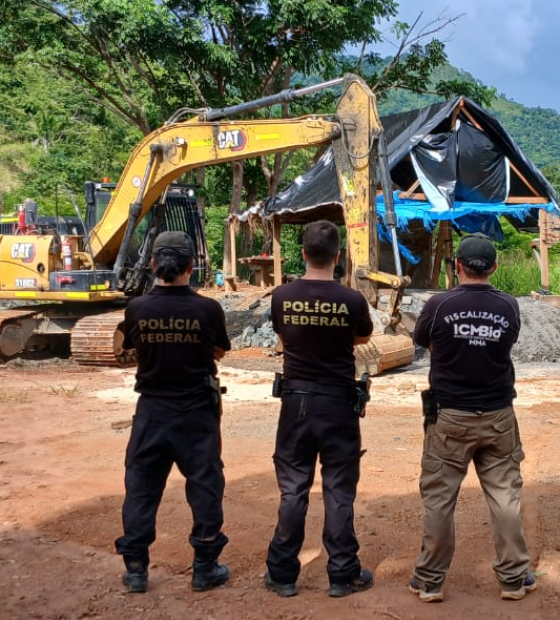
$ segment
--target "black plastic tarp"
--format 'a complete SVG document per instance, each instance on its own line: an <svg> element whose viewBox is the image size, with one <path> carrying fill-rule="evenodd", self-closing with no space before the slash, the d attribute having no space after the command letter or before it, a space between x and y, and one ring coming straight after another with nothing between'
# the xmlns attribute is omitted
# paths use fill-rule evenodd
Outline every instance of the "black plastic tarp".
<svg viewBox="0 0 560 620"><path fill-rule="evenodd" d="M423 192L436 212L453 208L458 202L473 203L472 210L476 210L476 204L484 205L485 213L492 204L503 206L509 195L530 198L536 197L529 185L557 211L559 198L553 188L494 117L468 98L460 97L449 101L432 105L422 109L382 117L390 171L394 186L406 191L418 178ZM289 214L328 205L340 208L340 195L332 152L329 148L312 169L296 179L287 189L263 202L260 215L266 218L276 214L283 214L291 221ZM512 205L512 218L519 221L529 219L535 221L537 208L529 202L521 207ZM519 215L523 207L523 219Z"/></svg>

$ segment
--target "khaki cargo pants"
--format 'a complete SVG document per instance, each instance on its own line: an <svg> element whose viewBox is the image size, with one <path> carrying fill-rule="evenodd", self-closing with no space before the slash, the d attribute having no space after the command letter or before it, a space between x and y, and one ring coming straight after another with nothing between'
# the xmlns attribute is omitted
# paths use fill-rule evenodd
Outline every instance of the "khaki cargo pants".
<svg viewBox="0 0 560 620"><path fill-rule="evenodd" d="M523 533L520 506L522 481L519 464L524 458L515 414L512 407L507 408L479 414L447 408L440 409L437 422L428 427L424 443L420 488L424 512L422 548L416 562L414 576L423 590L432 591L440 589L451 564L455 548L455 534L454 513L461 484L472 460L491 514L496 556L493 565L498 580L509 588L520 587L529 568L529 557Z"/></svg>

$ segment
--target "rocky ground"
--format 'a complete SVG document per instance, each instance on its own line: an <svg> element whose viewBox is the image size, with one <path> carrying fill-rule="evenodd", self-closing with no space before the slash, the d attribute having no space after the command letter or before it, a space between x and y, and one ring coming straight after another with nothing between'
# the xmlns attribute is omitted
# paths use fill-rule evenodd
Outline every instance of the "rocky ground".
<svg viewBox="0 0 560 620"><path fill-rule="evenodd" d="M529 297L522 297L518 299L522 321L522 327L519 339L511 354L516 362L553 362L560 361L560 307L551 303L536 301ZM231 335L234 348L258 347L265 348L274 347L277 341L270 320L270 292L254 290L249 295L246 291L230 294L219 293L215 295L225 309L228 323L228 331ZM425 302L432 293L423 291L406 294L402 308L405 325L412 331L414 322ZM417 356L423 358L425 351L418 350Z"/></svg>

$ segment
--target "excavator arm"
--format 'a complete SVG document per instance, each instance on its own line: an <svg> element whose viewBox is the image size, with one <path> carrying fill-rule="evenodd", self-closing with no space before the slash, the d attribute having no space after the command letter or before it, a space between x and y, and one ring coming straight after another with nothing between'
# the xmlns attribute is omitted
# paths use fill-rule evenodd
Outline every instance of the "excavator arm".
<svg viewBox="0 0 560 620"><path fill-rule="evenodd" d="M290 119L280 119L207 122L204 114L187 121L166 125L144 138L131 155L112 198L102 218L90 233L89 244L94 262L99 265L113 265L116 261L117 269L122 267L122 248L127 245L127 236L148 212L168 185L183 174L195 168L330 143L341 135L341 121L331 116L309 116Z"/></svg>

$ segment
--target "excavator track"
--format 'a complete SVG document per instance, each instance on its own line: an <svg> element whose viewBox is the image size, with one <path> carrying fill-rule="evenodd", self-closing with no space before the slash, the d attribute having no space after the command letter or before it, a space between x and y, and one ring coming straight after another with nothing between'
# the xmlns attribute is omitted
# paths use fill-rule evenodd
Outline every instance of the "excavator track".
<svg viewBox="0 0 560 620"><path fill-rule="evenodd" d="M0 360L5 360L10 358L24 350L26 338L25 331L22 325L22 321L39 313L37 311L26 309L24 310L12 309L0 311Z"/></svg>
<svg viewBox="0 0 560 620"><path fill-rule="evenodd" d="M415 348L412 339L404 327L399 326L395 332L379 334L375 332L367 344L356 346L354 350L356 363L356 367L358 374L365 372L372 376L379 374L389 369L407 365L413 362L415 352Z"/></svg>
<svg viewBox="0 0 560 620"><path fill-rule="evenodd" d="M122 329L122 325L124 321L124 311L115 311L106 313L87 316L79 320L73 328L71 338L71 351L74 359L78 364L98 366L116 366L120 367L135 366L136 360L135 349L127 350L123 349L124 335Z"/></svg>

